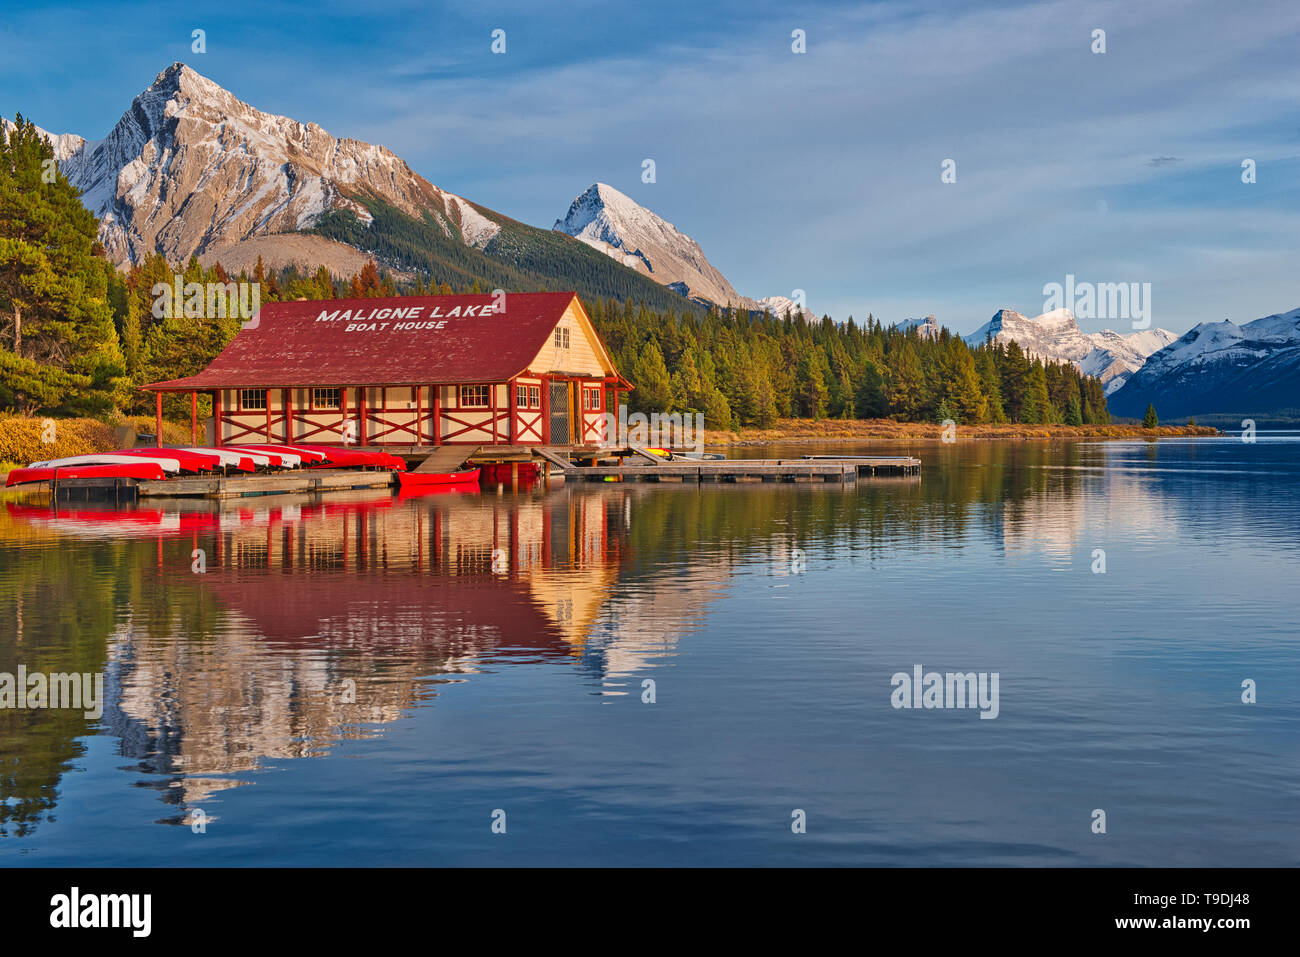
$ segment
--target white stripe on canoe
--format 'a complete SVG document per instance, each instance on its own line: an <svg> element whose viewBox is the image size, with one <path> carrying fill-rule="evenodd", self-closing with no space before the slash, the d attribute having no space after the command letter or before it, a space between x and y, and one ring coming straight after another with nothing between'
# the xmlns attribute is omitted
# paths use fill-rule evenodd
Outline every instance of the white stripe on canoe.
<svg viewBox="0 0 1300 957"><path fill-rule="evenodd" d="M213 456L217 456L223 465L231 465L238 466L240 459L248 456L245 454L239 454L221 449L194 447L177 449L180 451L184 451Z"/></svg>
<svg viewBox="0 0 1300 957"><path fill-rule="evenodd" d="M302 456L293 453L276 451L269 454L280 457L282 466L295 467L300 466ZM241 447L231 446L232 449L243 452L248 455L261 455L264 457L268 454L264 452L260 453L254 450ZM269 463L269 457L266 461Z"/></svg>
<svg viewBox="0 0 1300 957"><path fill-rule="evenodd" d="M28 468L58 468L85 465L106 465L152 463L159 465L166 472L178 473L180 469L179 461L172 458L130 455L98 454L83 455L32 463Z"/></svg>

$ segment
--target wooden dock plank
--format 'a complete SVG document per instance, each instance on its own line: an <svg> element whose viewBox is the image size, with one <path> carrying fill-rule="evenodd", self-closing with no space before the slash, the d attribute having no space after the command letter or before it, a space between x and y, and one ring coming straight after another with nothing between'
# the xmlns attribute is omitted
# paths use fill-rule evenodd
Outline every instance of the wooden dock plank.
<svg viewBox="0 0 1300 957"><path fill-rule="evenodd" d="M393 484L393 474L387 471L323 470L286 471L263 475L191 477L141 481L137 484L139 497L187 497L220 498L256 496L288 493L341 491L357 488L381 488Z"/></svg>
<svg viewBox="0 0 1300 957"><path fill-rule="evenodd" d="M919 475L921 460L908 456L849 457L809 457L794 459L738 459L683 462L661 460L651 466L638 462L620 465L582 466L569 465L564 472L569 476L590 481L601 481L609 477L625 481L761 482L766 481L801 482L855 482L860 475L875 477L878 473L906 476Z"/></svg>

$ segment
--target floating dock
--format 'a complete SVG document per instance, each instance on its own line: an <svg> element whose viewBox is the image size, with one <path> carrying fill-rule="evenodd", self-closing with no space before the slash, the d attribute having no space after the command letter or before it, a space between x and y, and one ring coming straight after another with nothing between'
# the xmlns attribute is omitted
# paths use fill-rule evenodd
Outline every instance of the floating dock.
<svg viewBox="0 0 1300 957"><path fill-rule="evenodd" d="M854 482L861 476L919 476L921 460L909 456L804 456L799 458L699 460L676 458L668 460L639 449L597 450L557 450L540 448L533 450L567 478L582 481L706 482L733 483L782 482Z"/></svg>
<svg viewBox="0 0 1300 957"><path fill-rule="evenodd" d="M218 476L196 476L157 480L143 480L138 482L139 497L198 497L216 499L295 493L319 493L357 489L387 487L393 485L393 472L386 470L367 471L354 469L313 469L253 475Z"/></svg>
<svg viewBox="0 0 1300 957"><path fill-rule="evenodd" d="M516 446L512 447L465 447L409 451L405 456L416 471L446 471L466 465L519 465L530 462L541 464L545 486L558 479L590 482L709 483L853 483L861 477L879 478L896 477L920 479L921 459L909 456L806 455L798 458L697 460L681 458L665 459L638 448ZM149 480L105 478L59 480L53 492L56 502L103 501L130 503L146 497L223 499L285 494L316 494L388 487L394 484L394 473L388 470L312 469L249 475L208 475Z"/></svg>
<svg viewBox="0 0 1300 957"><path fill-rule="evenodd" d="M63 479L54 483L53 497L56 502L97 502L130 503L143 498L171 497L219 499L298 493L322 493L388 487L394 483L393 473L387 470L331 469L314 469L251 475L222 475L191 476L158 480L140 480L128 478L99 478Z"/></svg>

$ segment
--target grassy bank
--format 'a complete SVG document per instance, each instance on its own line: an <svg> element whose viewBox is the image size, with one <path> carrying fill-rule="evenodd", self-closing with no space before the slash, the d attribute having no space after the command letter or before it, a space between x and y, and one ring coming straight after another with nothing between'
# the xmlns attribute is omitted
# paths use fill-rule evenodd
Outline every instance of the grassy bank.
<svg viewBox="0 0 1300 957"><path fill-rule="evenodd" d="M37 461L103 452L134 445L138 434L152 434L156 425L151 417L126 418L110 423L81 418L47 420L42 418L12 415L0 415L0 485L9 471ZM190 441L189 423L163 422L163 437L165 445L187 445ZM8 491L7 499L21 493L20 489Z"/></svg>
<svg viewBox="0 0 1300 957"><path fill-rule="evenodd" d="M937 424L893 421L888 419L858 420L804 420L790 419L780 421L770 429L750 428L733 431L705 431L706 446L748 445L807 442L873 440L941 440L944 428ZM985 439L1120 439L1218 435L1218 430L1205 426L1162 426L1148 430L1139 425L1090 425L1078 426L1056 425L1006 424L998 425L957 426L955 435L958 441Z"/></svg>

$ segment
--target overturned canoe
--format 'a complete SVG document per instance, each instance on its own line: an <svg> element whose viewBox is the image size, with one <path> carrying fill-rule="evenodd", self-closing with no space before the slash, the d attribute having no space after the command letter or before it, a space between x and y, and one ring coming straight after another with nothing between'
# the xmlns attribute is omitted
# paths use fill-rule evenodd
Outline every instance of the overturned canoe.
<svg viewBox="0 0 1300 957"><path fill-rule="evenodd" d="M172 457L150 455L146 456L116 452L79 455L31 463L27 468L36 469L46 468L57 469L109 465L134 465L143 462L148 462L158 465L165 473L178 473L181 467L178 461Z"/></svg>
<svg viewBox="0 0 1300 957"><path fill-rule="evenodd" d="M61 466L34 466L12 470L6 478L6 487L21 484L70 479L109 478L128 478L148 480L159 480L165 477L164 469L157 463L148 461L137 461L124 463Z"/></svg>

